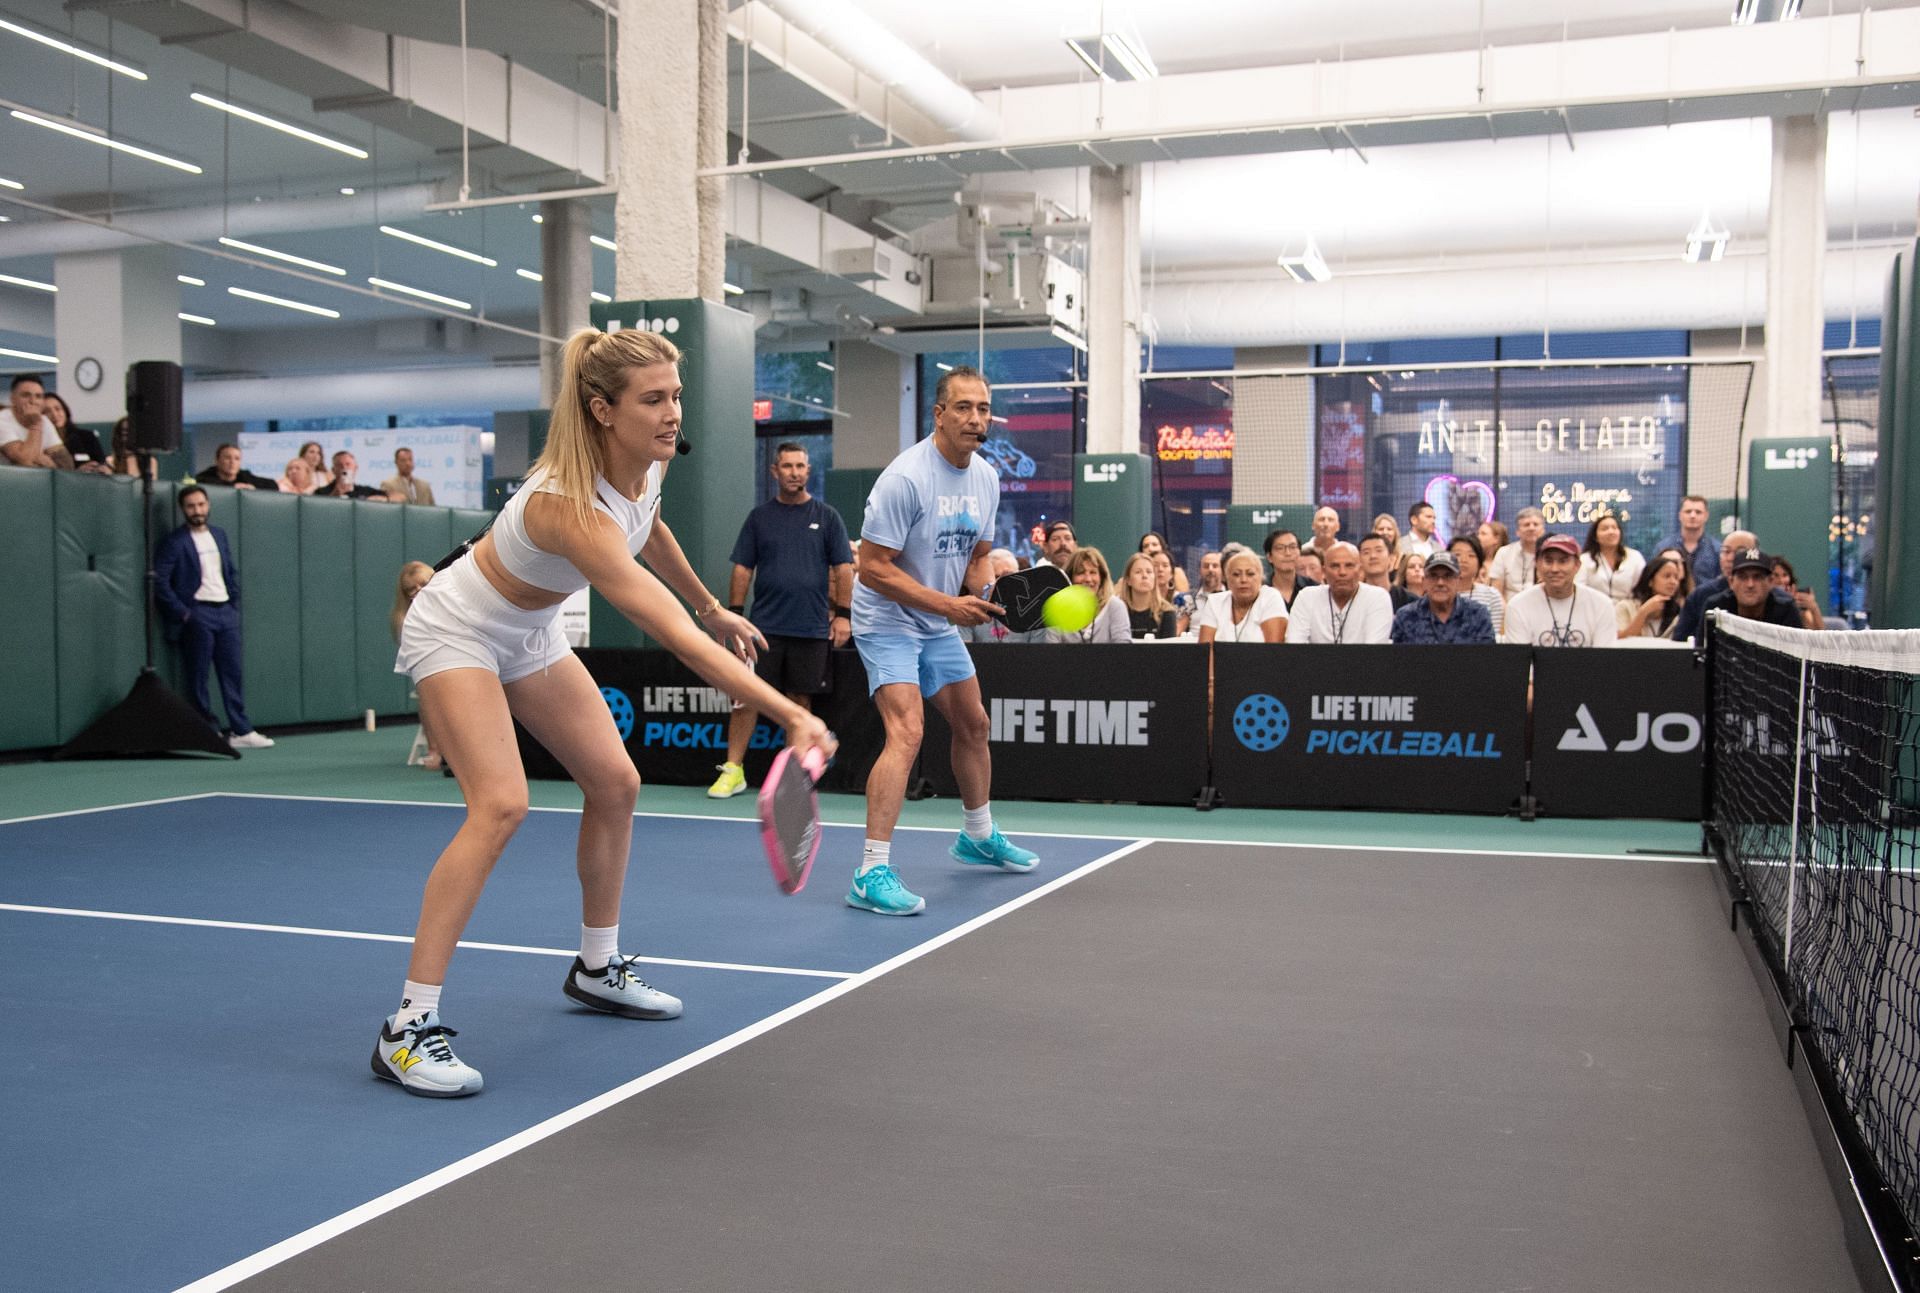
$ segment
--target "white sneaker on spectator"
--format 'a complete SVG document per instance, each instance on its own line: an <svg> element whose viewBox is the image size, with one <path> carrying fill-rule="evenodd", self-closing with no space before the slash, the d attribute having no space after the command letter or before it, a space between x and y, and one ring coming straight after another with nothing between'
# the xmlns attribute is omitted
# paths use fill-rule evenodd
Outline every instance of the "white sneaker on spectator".
<svg viewBox="0 0 1920 1293"><path fill-rule="evenodd" d="M272 747L276 742L256 730L245 733L231 733L227 741L232 749L262 749Z"/></svg>

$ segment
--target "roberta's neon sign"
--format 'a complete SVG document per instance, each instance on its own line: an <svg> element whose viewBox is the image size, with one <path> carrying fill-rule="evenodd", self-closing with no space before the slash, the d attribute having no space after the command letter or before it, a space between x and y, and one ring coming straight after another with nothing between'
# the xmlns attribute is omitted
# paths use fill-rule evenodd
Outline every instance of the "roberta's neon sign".
<svg viewBox="0 0 1920 1293"><path fill-rule="evenodd" d="M1234 432L1232 428L1215 426L1186 427L1160 426L1156 433L1156 455L1160 461L1207 461L1230 460L1233 455Z"/></svg>

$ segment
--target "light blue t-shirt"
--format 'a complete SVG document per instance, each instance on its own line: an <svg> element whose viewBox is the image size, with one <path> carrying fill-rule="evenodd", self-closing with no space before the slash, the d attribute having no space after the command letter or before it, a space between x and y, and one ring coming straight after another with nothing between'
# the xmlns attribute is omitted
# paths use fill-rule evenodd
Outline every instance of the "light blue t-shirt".
<svg viewBox="0 0 1920 1293"><path fill-rule="evenodd" d="M867 501L861 538L898 551L897 565L920 584L949 596L959 594L976 545L991 537L999 503L998 474L978 452L965 470L955 468L940 454L931 436L902 453L879 477ZM928 639L952 632L954 627L942 616L898 605L857 580L852 603L852 629L855 634L900 634Z"/></svg>

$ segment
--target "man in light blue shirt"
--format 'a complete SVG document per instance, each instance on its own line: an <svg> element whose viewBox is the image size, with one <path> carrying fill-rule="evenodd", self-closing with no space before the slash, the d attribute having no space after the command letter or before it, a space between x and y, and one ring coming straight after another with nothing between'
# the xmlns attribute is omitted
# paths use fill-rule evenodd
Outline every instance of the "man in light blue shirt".
<svg viewBox="0 0 1920 1293"><path fill-rule="evenodd" d="M867 779L867 837L847 901L853 907L889 916L922 912L925 900L907 890L890 864L890 843L923 731L923 698L933 703L953 732L952 762L965 813L964 828L949 853L964 864L1006 871L1032 871L1039 858L1010 843L992 824L989 725L974 667L957 628L986 624L1000 609L968 590L983 591L992 579L988 560L999 501L998 475L978 452L991 430L991 397L983 375L962 365L944 374L935 392L933 435L902 453L878 478L866 506L852 607L852 630L886 734L885 746Z"/></svg>

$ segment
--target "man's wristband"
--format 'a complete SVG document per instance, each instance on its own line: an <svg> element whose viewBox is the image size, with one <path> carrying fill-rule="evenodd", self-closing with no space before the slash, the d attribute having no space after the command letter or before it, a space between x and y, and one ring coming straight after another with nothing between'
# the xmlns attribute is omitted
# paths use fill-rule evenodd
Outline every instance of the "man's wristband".
<svg viewBox="0 0 1920 1293"><path fill-rule="evenodd" d="M732 613L743 615L745 610L745 603L739 603L737 604L730 604L728 608Z"/></svg>
<svg viewBox="0 0 1920 1293"><path fill-rule="evenodd" d="M836 605L832 607L832 614L834 618L850 618L850 607L844 606Z"/></svg>

